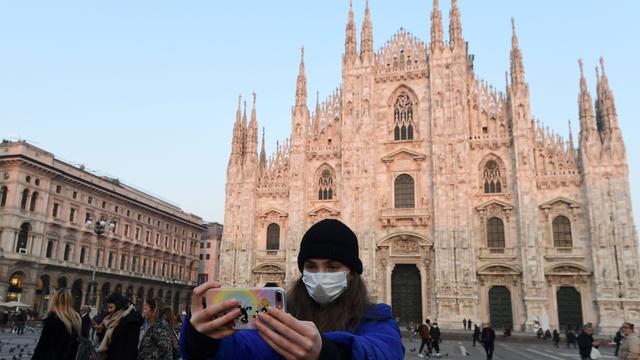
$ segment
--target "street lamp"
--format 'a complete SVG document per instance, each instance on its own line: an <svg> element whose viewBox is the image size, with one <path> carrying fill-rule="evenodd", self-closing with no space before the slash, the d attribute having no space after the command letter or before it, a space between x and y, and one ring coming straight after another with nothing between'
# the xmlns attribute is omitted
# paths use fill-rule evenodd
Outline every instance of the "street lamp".
<svg viewBox="0 0 640 360"><path fill-rule="evenodd" d="M96 297L94 293L95 281L95 276L97 264L91 265L92 271L92 279L89 285L89 305L95 306ZM100 219L96 221L93 230L98 237L104 233L107 226L107 218L103 215ZM91 226L94 220L89 216L87 219L86 224L87 226ZM115 227L115 221L111 221L108 225L108 229L113 230Z"/></svg>

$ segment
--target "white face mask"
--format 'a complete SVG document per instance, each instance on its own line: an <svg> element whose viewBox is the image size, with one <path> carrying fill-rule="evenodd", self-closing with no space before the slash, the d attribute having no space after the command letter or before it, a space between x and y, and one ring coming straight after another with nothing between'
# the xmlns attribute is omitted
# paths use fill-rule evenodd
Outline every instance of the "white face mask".
<svg viewBox="0 0 640 360"><path fill-rule="evenodd" d="M347 288L347 277L348 271L340 272L322 272L314 273L303 271L303 275L302 279L309 295L320 304L324 305L333 301Z"/></svg>

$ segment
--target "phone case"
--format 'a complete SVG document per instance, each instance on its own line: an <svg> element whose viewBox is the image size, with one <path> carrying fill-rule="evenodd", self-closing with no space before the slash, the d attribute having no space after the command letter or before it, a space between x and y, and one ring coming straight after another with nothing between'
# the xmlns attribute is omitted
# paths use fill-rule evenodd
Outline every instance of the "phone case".
<svg viewBox="0 0 640 360"><path fill-rule="evenodd" d="M236 330L250 330L255 329L255 319L260 312L266 312L268 306L273 306L285 311L285 293L284 289L276 287L257 287L255 288L221 288L210 290L209 299L208 303L219 303L228 300L237 300L241 303L237 306L241 309L241 315L233 322L227 326ZM221 316L227 313L226 312L219 315Z"/></svg>

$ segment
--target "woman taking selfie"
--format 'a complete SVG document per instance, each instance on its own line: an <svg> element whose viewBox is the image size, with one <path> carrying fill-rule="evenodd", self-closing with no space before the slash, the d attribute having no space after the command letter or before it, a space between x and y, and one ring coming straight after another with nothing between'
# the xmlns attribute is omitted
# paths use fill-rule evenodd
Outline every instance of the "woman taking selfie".
<svg viewBox="0 0 640 360"><path fill-rule="evenodd" d="M79 314L73 309L72 302L72 297L68 289L59 289L53 291L49 304L49 312L47 316L43 321L43 327L41 335L33 355L32 359L39 360L48 359L46 360L67 359L74 358L77 346L76 338L80 332L81 326L81 319Z"/></svg>
<svg viewBox="0 0 640 360"><path fill-rule="evenodd" d="M240 315L237 301L231 300L203 306L207 291L222 286L216 282L208 282L194 289L191 308L191 317L186 317L180 336L180 347L184 359L312 359L403 359L404 351L398 326L393 318L390 306L385 304L371 304L368 299L367 289L361 276L363 269L358 254L357 236L342 222L332 219L326 219L315 224L303 236L298 257L298 267L302 274L293 284L287 293L287 313L272 306L257 316L256 331L235 331L227 325Z"/></svg>

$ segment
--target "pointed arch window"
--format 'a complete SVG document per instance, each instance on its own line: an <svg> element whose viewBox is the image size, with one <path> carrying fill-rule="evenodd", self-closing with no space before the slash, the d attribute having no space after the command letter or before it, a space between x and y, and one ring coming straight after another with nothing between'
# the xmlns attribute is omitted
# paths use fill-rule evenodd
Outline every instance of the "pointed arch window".
<svg viewBox="0 0 640 360"><path fill-rule="evenodd" d="M403 174L398 176L395 180L394 187L394 202L395 208L415 208L415 200L414 181L412 177L406 174Z"/></svg>
<svg viewBox="0 0 640 360"><path fill-rule="evenodd" d="M499 165L496 160L490 160L485 163L484 168L483 174L484 186L484 193L502 193L504 185L503 175Z"/></svg>
<svg viewBox="0 0 640 360"><path fill-rule="evenodd" d="M30 206L30 211L35 211L38 199L38 193L34 191L31 197Z"/></svg>
<svg viewBox="0 0 640 360"><path fill-rule="evenodd" d="M553 235L554 247L572 247L572 240L571 225L570 220L566 217L561 215L556 217L555 217L552 223L553 231Z"/></svg>
<svg viewBox="0 0 640 360"><path fill-rule="evenodd" d="M2 186L0 189L0 207L4 207L6 205L7 193L8 195L8 190L7 186Z"/></svg>
<svg viewBox="0 0 640 360"><path fill-rule="evenodd" d="M271 251L275 251L279 250L280 234L280 226L275 223L270 223L267 228L267 240L266 249L268 253Z"/></svg>
<svg viewBox="0 0 640 360"><path fill-rule="evenodd" d="M414 117L413 110L413 105L410 95L403 93L396 98L394 105L394 140L409 140L413 139L414 126L413 117Z"/></svg>
<svg viewBox="0 0 640 360"><path fill-rule="evenodd" d="M318 182L318 200L329 200L333 199L334 193L334 183L332 174L329 169L324 169L321 173Z"/></svg>
<svg viewBox="0 0 640 360"><path fill-rule="evenodd" d="M487 244L490 249L505 249L505 242L504 225L502 220L498 218L494 217L489 219L487 223Z"/></svg>
<svg viewBox="0 0 640 360"><path fill-rule="evenodd" d="M28 189L24 189L22 193L21 202L21 208L22 210L26 210L29 195L29 191Z"/></svg>

